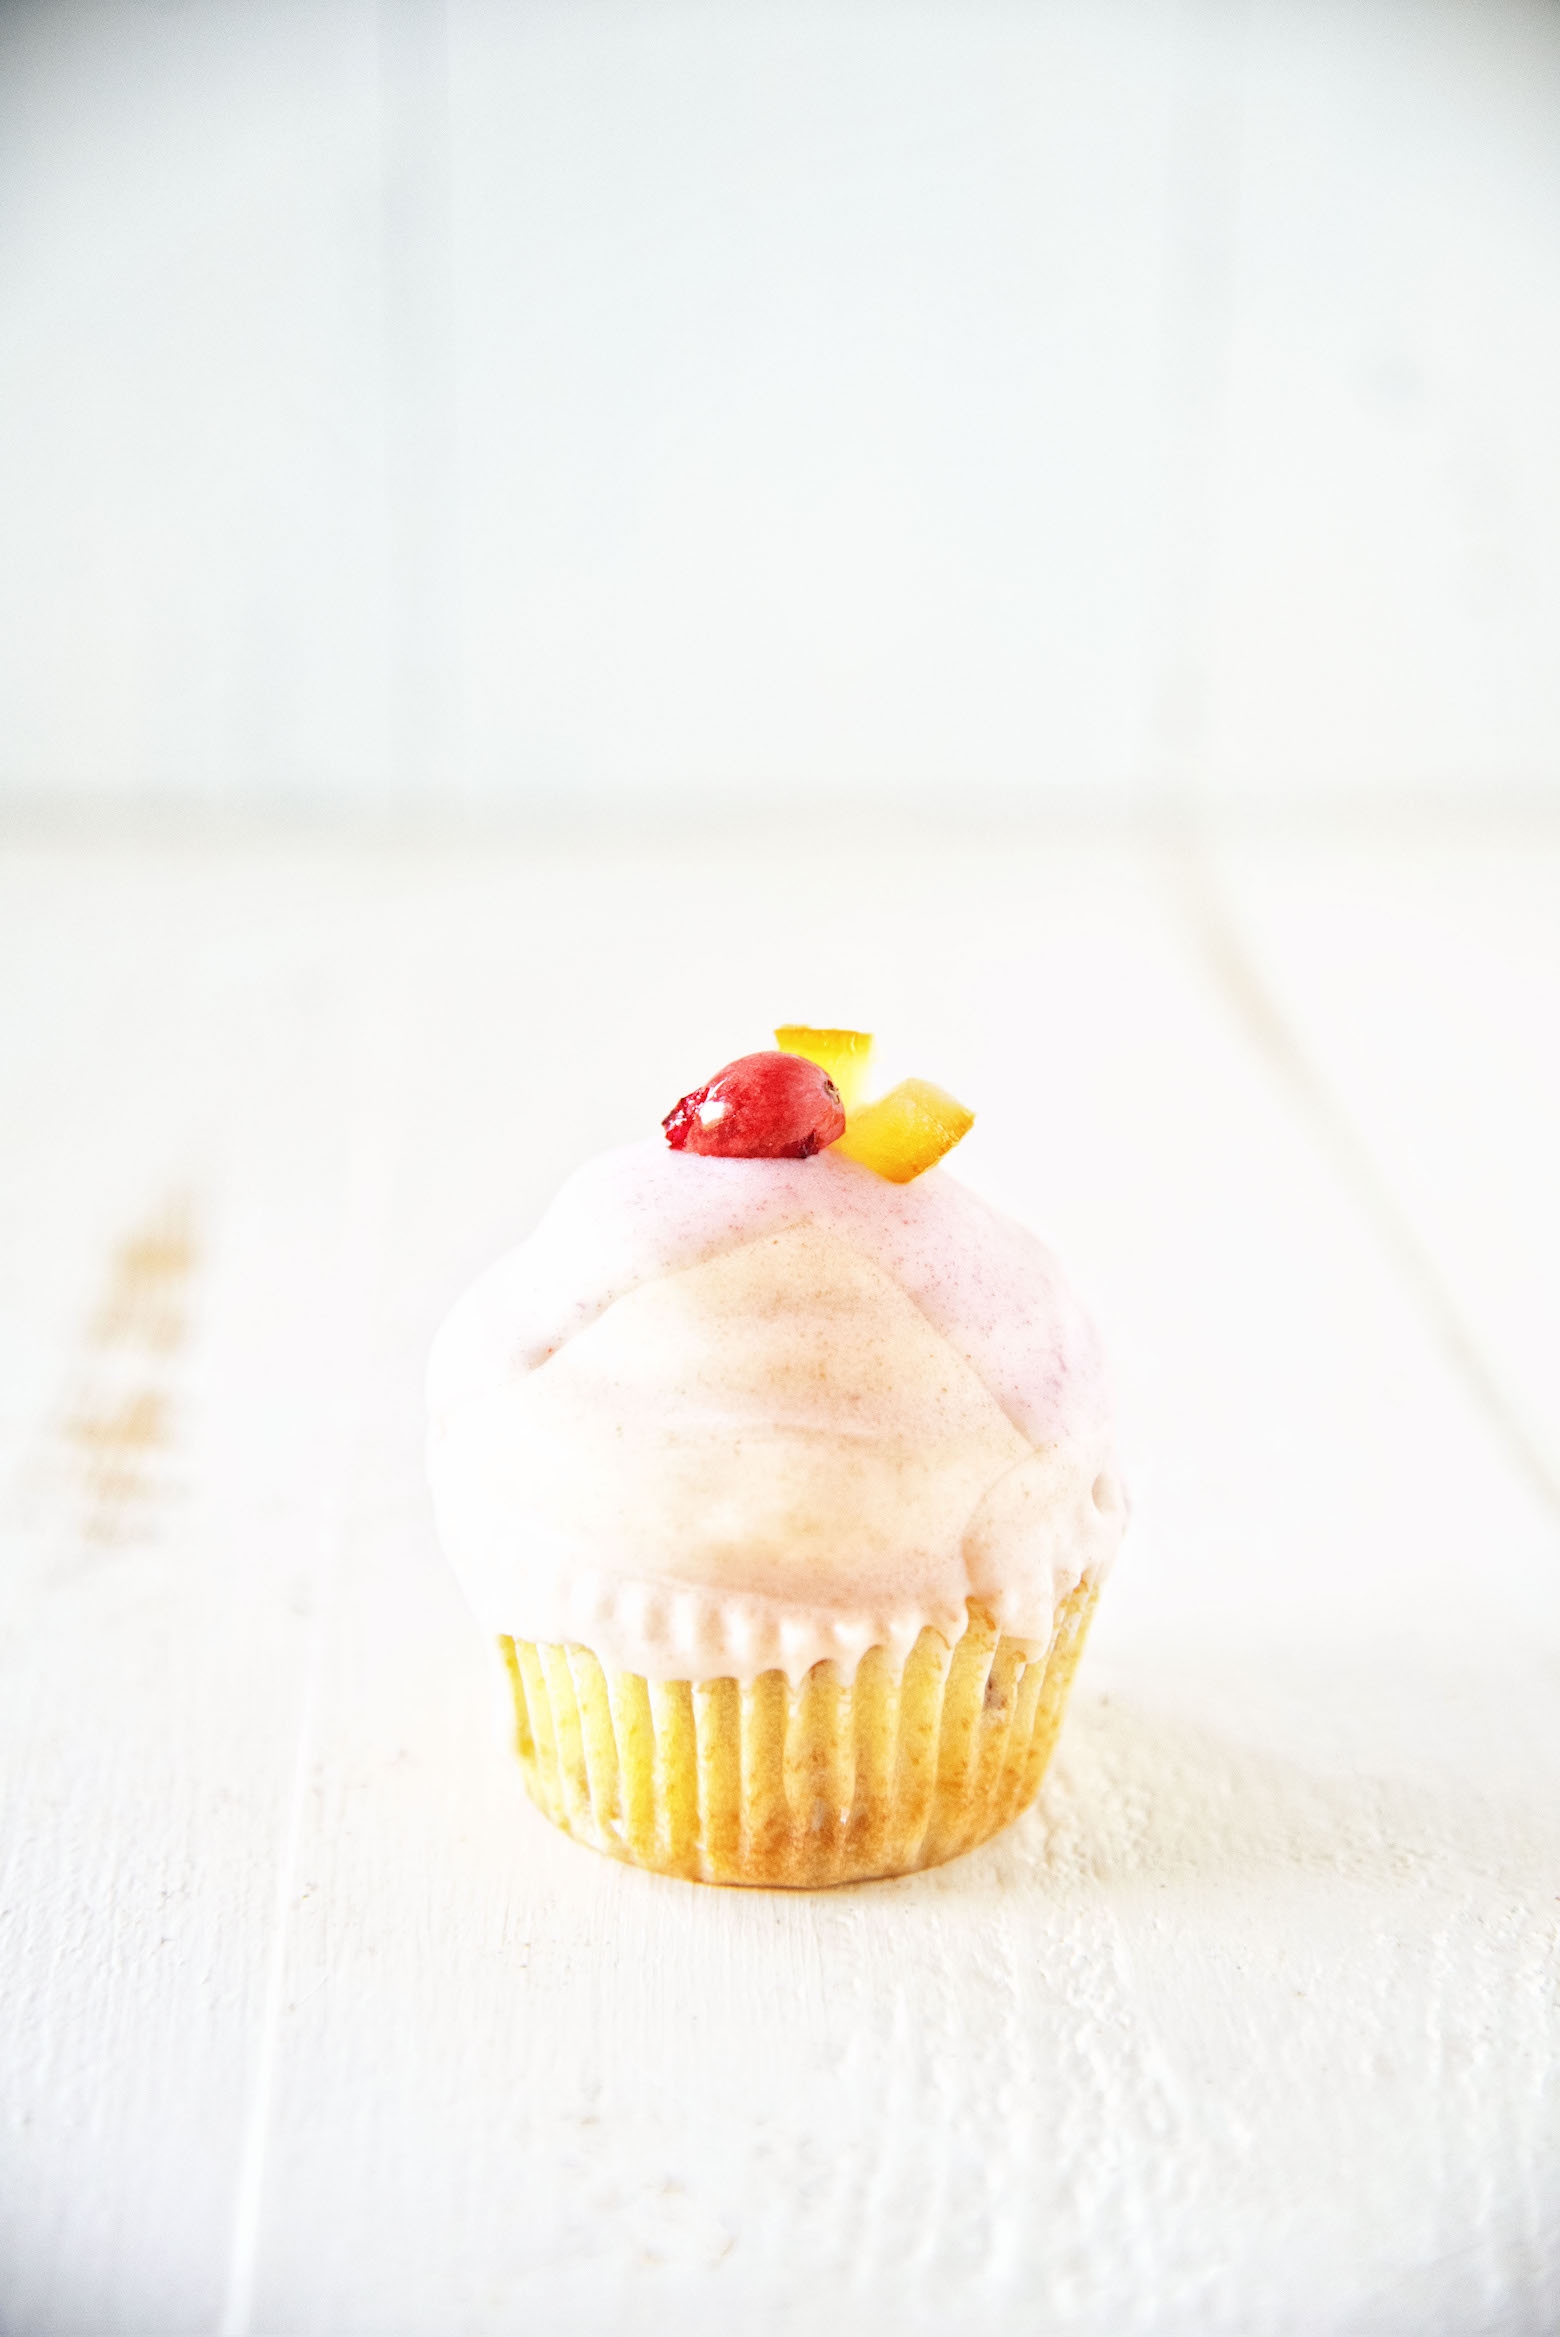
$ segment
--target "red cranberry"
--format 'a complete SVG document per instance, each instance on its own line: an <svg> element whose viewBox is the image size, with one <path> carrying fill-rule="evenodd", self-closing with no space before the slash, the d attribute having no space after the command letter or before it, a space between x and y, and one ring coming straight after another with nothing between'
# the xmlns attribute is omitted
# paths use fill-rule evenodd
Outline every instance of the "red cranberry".
<svg viewBox="0 0 1560 2337"><path fill-rule="evenodd" d="M662 1122L671 1148L703 1155L755 1158L807 1158L845 1133L845 1115L837 1087L821 1068L802 1057L775 1051L748 1054L723 1068L708 1083L684 1096Z"/></svg>

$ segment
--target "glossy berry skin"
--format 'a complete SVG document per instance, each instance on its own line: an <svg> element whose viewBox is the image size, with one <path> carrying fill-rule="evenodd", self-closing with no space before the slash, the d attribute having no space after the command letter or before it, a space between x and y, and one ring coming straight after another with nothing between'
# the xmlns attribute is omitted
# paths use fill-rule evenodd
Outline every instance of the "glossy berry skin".
<svg viewBox="0 0 1560 2337"><path fill-rule="evenodd" d="M674 1149L710 1156L754 1158L806 1158L836 1141L845 1131L845 1114L837 1087L820 1067L802 1057L775 1051L749 1054L725 1066L708 1083L680 1099L663 1121L668 1143Z"/></svg>

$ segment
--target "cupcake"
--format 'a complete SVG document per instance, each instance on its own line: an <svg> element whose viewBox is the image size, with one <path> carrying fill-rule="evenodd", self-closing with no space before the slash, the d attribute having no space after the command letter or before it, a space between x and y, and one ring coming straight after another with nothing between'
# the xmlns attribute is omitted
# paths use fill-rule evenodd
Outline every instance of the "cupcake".
<svg viewBox="0 0 1560 2337"><path fill-rule="evenodd" d="M1032 1801L1053 1745L1100 1582L1125 1523L1097 1337L1043 1245L936 1166L972 1117L925 1081L860 1104L871 1043L862 1034L785 1028L777 1051L745 1056L676 1104L658 1136L591 1161L567 1181L530 1239L479 1277L439 1330L429 1369L430 1474L441 1540L480 1621L496 1640L512 1696L513 1741L532 1797L554 1824L593 1848L668 1874L724 1883L811 1886L912 1871L980 1843Z"/></svg>

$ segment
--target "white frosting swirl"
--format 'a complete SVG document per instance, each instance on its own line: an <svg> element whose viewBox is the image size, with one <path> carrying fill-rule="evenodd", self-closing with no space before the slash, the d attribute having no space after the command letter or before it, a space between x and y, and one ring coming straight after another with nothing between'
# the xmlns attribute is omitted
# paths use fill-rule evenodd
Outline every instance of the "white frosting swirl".
<svg viewBox="0 0 1560 2337"><path fill-rule="evenodd" d="M1057 1600L1111 1559L1125 1518L1113 1472L1108 1402L1096 1338L1043 1246L938 1170L900 1187L831 1152L806 1162L727 1160L679 1154L654 1140L592 1161L567 1183L532 1238L474 1283L441 1328L429 1367L430 1471L442 1541L480 1617L495 1633L586 1643L604 1660L655 1678L741 1678L779 1667L795 1678L828 1656L848 1669L874 1643L904 1658L924 1624L956 1637L975 1596L1016 1636L1044 1644Z"/></svg>

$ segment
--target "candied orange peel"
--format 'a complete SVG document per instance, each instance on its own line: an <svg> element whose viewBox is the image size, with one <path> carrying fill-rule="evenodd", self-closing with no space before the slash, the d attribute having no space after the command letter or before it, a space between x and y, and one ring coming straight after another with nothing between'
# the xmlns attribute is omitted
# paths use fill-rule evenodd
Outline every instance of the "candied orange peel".
<svg viewBox="0 0 1560 2337"><path fill-rule="evenodd" d="M831 1148L867 1166L890 1182L908 1183L941 1160L972 1126L975 1115L948 1093L925 1079L907 1078L872 1103L860 1101L873 1044L870 1033L787 1024L775 1030L776 1045L784 1052L801 1055L821 1067L837 1086L847 1115L845 1132Z"/></svg>
<svg viewBox="0 0 1560 2337"><path fill-rule="evenodd" d="M809 1026L789 1025L776 1028L774 1038L781 1052L803 1056L823 1070L837 1088L847 1115L859 1105L874 1042L871 1035L854 1030L813 1028Z"/></svg>

